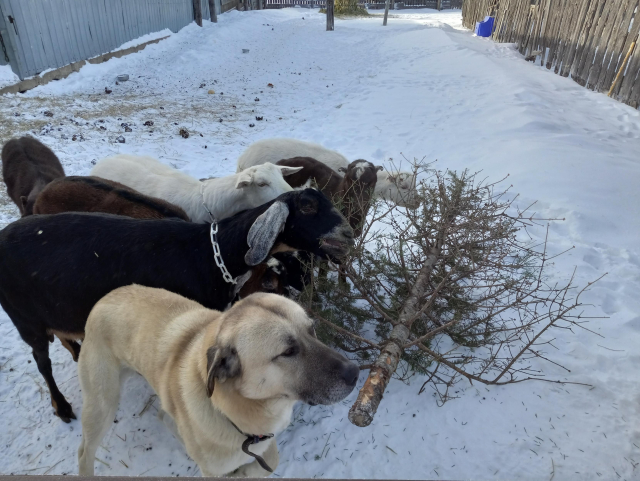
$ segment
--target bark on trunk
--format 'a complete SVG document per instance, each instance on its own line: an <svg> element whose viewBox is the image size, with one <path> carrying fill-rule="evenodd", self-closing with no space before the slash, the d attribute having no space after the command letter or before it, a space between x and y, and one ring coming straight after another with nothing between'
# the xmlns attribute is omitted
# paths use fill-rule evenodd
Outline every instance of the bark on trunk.
<svg viewBox="0 0 640 481"><path fill-rule="evenodd" d="M441 244L437 243L419 273L409 295L400 313L399 322L392 330L388 340L382 349L371 370L368 377L348 415L350 421L357 426L366 427L371 423L384 394L386 388L392 375L397 369L403 351L403 347L409 339L411 323L413 323L415 314L420 310L419 301L427 290L432 271L440 254Z"/></svg>

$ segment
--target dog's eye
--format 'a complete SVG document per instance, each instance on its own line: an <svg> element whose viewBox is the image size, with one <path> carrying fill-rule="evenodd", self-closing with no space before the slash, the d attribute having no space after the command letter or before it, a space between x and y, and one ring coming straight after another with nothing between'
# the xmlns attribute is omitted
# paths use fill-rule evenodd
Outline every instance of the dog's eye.
<svg viewBox="0 0 640 481"><path fill-rule="evenodd" d="M299 350L297 346L292 346L282 353L281 356L286 357L291 357L295 355L299 352Z"/></svg>

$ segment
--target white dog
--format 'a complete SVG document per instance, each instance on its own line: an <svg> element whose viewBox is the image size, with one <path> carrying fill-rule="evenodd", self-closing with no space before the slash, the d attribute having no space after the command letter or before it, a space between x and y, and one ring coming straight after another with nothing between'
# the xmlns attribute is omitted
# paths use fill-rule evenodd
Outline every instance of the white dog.
<svg viewBox="0 0 640 481"><path fill-rule="evenodd" d="M78 451L80 475L93 475L95 453L104 435L112 425L119 401L121 373L126 367L135 370L147 380L161 400L163 420L184 444L189 456L196 461L204 476L266 477L278 464L279 458L275 436L289 425L294 404L298 401L314 404L331 404L344 399L355 386L359 371L357 366L316 339L312 322L301 307L294 302L278 295L261 293L249 296L224 313L207 309L195 302L165 290L132 285L114 290L97 303L89 316L79 361L79 377L83 395L82 425L83 437Z"/></svg>

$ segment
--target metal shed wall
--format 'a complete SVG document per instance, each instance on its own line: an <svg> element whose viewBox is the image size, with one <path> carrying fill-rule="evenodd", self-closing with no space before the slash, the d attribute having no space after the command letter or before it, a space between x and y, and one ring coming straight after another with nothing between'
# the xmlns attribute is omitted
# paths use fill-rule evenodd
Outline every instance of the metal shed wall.
<svg viewBox="0 0 640 481"><path fill-rule="evenodd" d="M0 0L0 35L14 72L22 79L75 62L94 57L113 50L124 43L146 34L166 29L176 32L194 20L193 0ZM210 19L208 0L201 0L203 18ZM0 64L7 62L0 43ZM216 7L220 13L220 0L216 0Z"/></svg>

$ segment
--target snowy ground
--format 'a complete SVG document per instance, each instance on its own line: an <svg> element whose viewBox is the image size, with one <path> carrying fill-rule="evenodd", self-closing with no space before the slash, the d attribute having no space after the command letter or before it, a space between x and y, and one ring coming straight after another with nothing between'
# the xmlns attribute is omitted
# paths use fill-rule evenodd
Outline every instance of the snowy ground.
<svg viewBox="0 0 640 481"><path fill-rule="evenodd" d="M0 65L0 88L17 83L19 80L18 76L14 73L9 65Z"/></svg>
<svg viewBox="0 0 640 481"><path fill-rule="evenodd" d="M275 474L281 477L428 478L439 479L640 479L640 382L636 379L640 360L640 199L639 112L524 61L510 45L497 45L461 29L460 11L439 13L422 10L396 12L384 29L379 18L336 21L335 33L324 32L324 16L304 9L223 14L217 25L191 26L140 53L83 68L79 73L21 95L0 98L0 141L31 131L59 154L69 174L88 174L92 161L120 151L151 154L197 177L234 173L235 160L247 144L265 137L288 136L322 143L352 158L365 158L379 163L407 156L437 160L441 168L481 170L492 180L508 174L524 205L537 199L540 216L567 218L551 225L550 246L553 252L576 246L554 266L554 277L564 280L576 265L578 285L610 273L590 290L585 300L594 304L588 315L609 317L589 323L592 332L559 332L548 355L571 371L547 364L548 377L593 385L589 387L530 382L508 387L458 384L459 397L439 409L430 393L417 394L424 379L416 378L408 385L393 381L372 426L362 429L349 424L346 414L357 393L335 407L298 407L291 427L279 437L281 462ZM80 422L65 424L53 416L44 382L9 319L3 314L0 320L0 474L77 474L76 450L80 439ZM115 423L98 452L97 475L198 475L197 467L156 417L158 403L141 378L129 379ZM57 342L52 348L55 377L78 415L82 405L75 365ZM18 212L4 195L0 200L0 222L11 222ZM115 75L129 73L131 81L115 86ZM187 140L177 135L181 126L192 132ZM124 134L123 122L134 130ZM114 142L122 134L125 144Z"/></svg>

